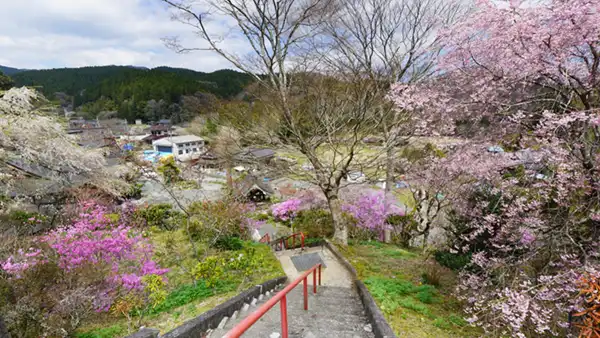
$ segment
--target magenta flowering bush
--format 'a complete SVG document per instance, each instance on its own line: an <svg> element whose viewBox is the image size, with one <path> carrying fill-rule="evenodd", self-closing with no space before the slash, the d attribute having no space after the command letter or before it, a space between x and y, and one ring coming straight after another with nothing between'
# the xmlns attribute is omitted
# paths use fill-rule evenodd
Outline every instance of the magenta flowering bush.
<svg viewBox="0 0 600 338"><path fill-rule="evenodd" d="M142 235L139 231L127 225L127 212L123 212L119 220L115 222L108 217L108 208L93 202L87 202L82 205L78 218L71 225L56 229L36 240L36 246L25 250L21 250L0 263L0 267L14 278L21 278L23 273L39 265L50 263L56 264L65 274L79 274L86 269L92 268L100 274L89 283L98 296L94 303L98 311L108 311L114 299L128 292L142 291L142 277L149 275L164 275L168 270L159 267L152 259L153 250L149 240Z"/></svg>
<svg viewBox="0 0 600 338"><path fill-rule="evenodd" d="M386 200L384 191L374 190L370 190L361 194L350 201L348 201L342 206L342 210L352 216L356 222L356 226L363 229L374 231L379 233L386 229L392 229L387 222L388 218L393 215L404 216L405 212L398 204L395 197L391 197Z"/></svg>
<svg viewBox="0 0 600 338"><path fill-rule="evenodd" d="M276 204L271 207L272 214L276 221L280 221L285 222L292 220L297 214L301 209L302 204L302 200L295 198Z"/></svg>

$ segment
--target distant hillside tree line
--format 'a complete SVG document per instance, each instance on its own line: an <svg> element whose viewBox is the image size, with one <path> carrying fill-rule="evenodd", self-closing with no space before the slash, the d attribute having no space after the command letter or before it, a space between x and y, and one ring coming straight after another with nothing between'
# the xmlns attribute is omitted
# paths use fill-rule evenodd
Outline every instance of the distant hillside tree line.
<svg viewBox="0 0 600 338"><path fill-rule="evenodd" d="M88 117L95 117L100 111L118 111L118 116L131 121L138 119L149 121L165 118L170 118L177 122L188 121L198 114L210 112L219 99L230 99L239 95L252 80L250 76L231 70L221 70L210 73L197 72L192 70L163 67L148 70L123 66L72 68L26 71L15 74L14 79L17 86L35 86L48 97L53 97L57 93L63 93L72 98L74 107Z"/></svg>

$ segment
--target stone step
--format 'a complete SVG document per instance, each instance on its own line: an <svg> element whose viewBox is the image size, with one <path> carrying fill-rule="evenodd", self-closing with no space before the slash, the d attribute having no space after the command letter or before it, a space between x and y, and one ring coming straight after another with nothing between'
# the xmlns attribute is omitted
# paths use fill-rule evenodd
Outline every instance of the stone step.
<svg viewBox="0 0 600 338"><path fill-rule="evenodd" d="M370 338L374 335L364 328L369 327L363 307L354 290L335 287L320 287L316 296L312 292L312 288L309 288L309 311L304 310L302 285L300 285L287 294L288 328L290 337L299 338L339 337L346 338ZM279 302L271 309L245 333L242 337L271 337L276 337L281 331L281 316ZM275 292L257 302L246 311L240 311L237 318L229 320L218 328L212 331L208 337L213 338L218 338L222 336L277 293Z"/></svg>

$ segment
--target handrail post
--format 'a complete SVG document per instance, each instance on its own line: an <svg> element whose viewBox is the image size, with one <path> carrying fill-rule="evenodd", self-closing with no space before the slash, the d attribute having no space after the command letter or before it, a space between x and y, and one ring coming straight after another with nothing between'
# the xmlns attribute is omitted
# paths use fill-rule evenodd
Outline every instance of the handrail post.
<svg viewBox="0 0 600 338"><path fill-rule="evenodd" d="M316 268L313 272L313 293L316 294L317 292L317 286L316 281L317 283L316 276L317 278L317 273Z"/></svg>
<svg viewBox="0 0 600 338"><path fill-rule="evenodd" d="M301 246L302 250L304 249L304 245L305 237L304 233L301 233Z"/></svg>
<svg viewBox="0 0 600 338"><path fill-rule="evenodd" d="M238 338L243 335L246 331L279 302L280 304L281 328L281 338L288 338L289 334L288 329L287 294L303 282L304 304L304 309L308 311L308 279L311 273L313 276L313 292L316 292L316 274L318 269L319 277L318 275L319 285L321 284L321 276L322 264L317 264L296 278L293 282L275 295L259 308L244 319L233 328L226 333L224 337L231 338Z"/></svg>
<svg viewBox="0 0 600 338"><path fill-rule="evenodd" d="M293 238L293 244L292 249L295 249L296 240L294 239L296 238L295 235L291 238Z"/></svg>
<svg viewBox="0 0 600 338"><path fill-rule="evenodd" d="M286 295L285 295L280 299L281 320L282 338L288 338L288 331L287 312Z"/></svg>
<svg viewBox="0 0 600 338"><path fill-rule="evenodd" d="M308 294L307 281L307 277L305 277L304 280L303 285L304 303L304 310L308 310Z"/></svg>
<svg viewBox="0 0 600 338"><path fill-rule="evenodd" d="M318 270L318 280L320 286L321 284L321 269L322 265L320 264L319 263Z"/></svg>

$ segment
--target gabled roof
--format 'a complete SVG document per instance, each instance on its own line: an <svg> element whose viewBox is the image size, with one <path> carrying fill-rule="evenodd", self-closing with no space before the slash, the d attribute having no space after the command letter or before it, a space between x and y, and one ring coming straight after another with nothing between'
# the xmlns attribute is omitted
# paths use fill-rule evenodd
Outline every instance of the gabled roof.
<svg viewBox="0 0 600 338"><path fill-rule="evenodd" d="M254 189L257 188L261 190L267 194L274 194L274 191L271 186L267 183L250 174L248 174L238 186L238 190L240 194L245 195Z"/></svg>

